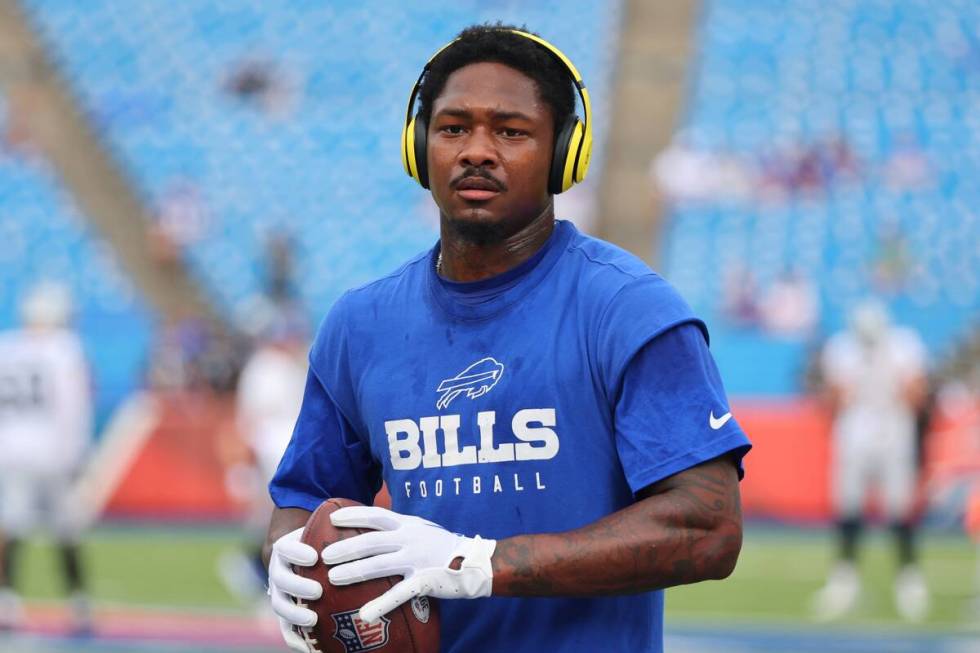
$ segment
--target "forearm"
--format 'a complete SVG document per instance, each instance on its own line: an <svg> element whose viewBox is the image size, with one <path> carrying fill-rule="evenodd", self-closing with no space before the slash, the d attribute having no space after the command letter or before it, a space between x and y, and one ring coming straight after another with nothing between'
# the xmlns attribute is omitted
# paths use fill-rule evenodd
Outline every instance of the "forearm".
<svg viewBox="0 0 980 653"><path fill-rule="evenodd" d="M736 469L729 459L719 459L683 472L683 482L669 482L652 488L650 494L633 505L586 526L569 532L517 536L499 541L493 556L493 594L498 595L523 596L595 596L645 591L709 579L724 578L733 570L741 545L741 517Z"/></svg>
<svg viewBox="0 0 980 653"><path fill-rule="evenodd" d="M282 536L304 526L312 513L306 510L295 508L275 508L272 515L268 532L262 551L263 564L268 568L272 547L276 540Z"/></svg>

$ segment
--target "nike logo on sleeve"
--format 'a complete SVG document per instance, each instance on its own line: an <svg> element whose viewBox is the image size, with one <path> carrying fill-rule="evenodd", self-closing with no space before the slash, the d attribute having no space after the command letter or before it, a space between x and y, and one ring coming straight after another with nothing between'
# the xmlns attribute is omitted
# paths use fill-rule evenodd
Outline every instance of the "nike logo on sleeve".
<svg viewBox="0 0 980 653"><path fill-rule="evenodd" d="M720 417L716 418L714 415L712 410L709 414L709 424L712 430L717 430L719 429L730 420L732 416L731 412L726 413Z"/></svg>

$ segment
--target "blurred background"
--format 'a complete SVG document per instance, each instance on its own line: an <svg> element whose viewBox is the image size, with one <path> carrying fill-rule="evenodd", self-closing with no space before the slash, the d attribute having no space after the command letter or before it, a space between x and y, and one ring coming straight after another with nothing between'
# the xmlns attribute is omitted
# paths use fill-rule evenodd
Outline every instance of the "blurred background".
<svg viewBox="0 0 980 653"><path fill-rule="evenodd" d="M261 491L296 410L294 388L315 325L342 291L380 275L436 241L438 216L430 199L402 171L397 145L409 91L427 57L468 24L499 20L536 30L564 51L582 71L594 101L596 148L589 180L557 198L557 214L641 256L677 287L708 323L715 355L739 420L754 442L742 488L747 527L741 561L732 579L667 591L667 651L980 651L980 5L973 0L582 0L328 3L195 0L0 0L0 507L6 512L0 569L0 649L5 652L90 651L272 651L281 649L253 560L267 508ZM859 497L861 520L837 511L847 456L841 418L866 399L888 414L909 414L914 444L905 480ZM63 429L44 446L21 446L35 412L56 403L51 397L72 397ZM886 471L902 466L901 438L887 433L870 450ZM32 468L36 497L17 482ZM895 516L895 491L907 509Z"/></svg>

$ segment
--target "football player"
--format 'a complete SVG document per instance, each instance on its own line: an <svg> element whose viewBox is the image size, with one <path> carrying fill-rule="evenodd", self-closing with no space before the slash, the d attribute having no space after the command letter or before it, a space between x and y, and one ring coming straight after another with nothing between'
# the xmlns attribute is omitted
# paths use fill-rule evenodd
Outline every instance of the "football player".
<svg viewBox="0 0 980 653"><path fill-rule="evenodd" d="M405 579L361 609L359 618L371 623L417 595L441 597L442 650L456 652L662 651L663 587L727 577L736 565L742 533L738 484L742 457L751 445L733 417L708 346L707 329L672 287L637 258L614 246L583 234L554 215L554 195L584 178L591 150L591 117L587 90L572 63L552 45L527 31L497 25L469 27L429 62L410 100L402 151L407 172L429 190L440 212L440 238L436 245L376 282L348 291L329 312L315 339L300 417L271 487L276 506L268 537L271 599L288 644L300 652L309 650L294 628L313 625L317 614L296 602L332 590L297 575L292 566L331 563L330 583L340 585L396 574ZM327 497L346 497L370 505L384 480L390 490L393 510L353 506L332 513L333 524L376 529L318 551L298 541L310 513ZM575 93L583 100L583 118L575 117ZM420 109L411 114L417 90Z"/></svg>
<svg viewBox="0 0 980 653"><path fill-rule="evenodd" d="M273 505L266 487L273 476L287 445L299 411L307 374L306 351L309 341L305 325L270 303L262 303L255 312L256 347L246 362L239 377L236 398L236 415L237 433L246 451L237 452L235 463L230 465L226 475L228 487L240 492L243 486L248 504L248 513L244 524L247 536L245 552L227 552L219 560L219 573L232 593L247 601L263 599L266 585L265 568L261 553ZM250 463L241 463L243 457Z"/></svg>
<svg viewBox="0 0 980 653"><path fill-rule="evenodd" d="M79 551L80 524L70 502L70 489L90 444L92 431L92 404L88 369L79 338L68 327L71 311L71 296L64 286L51 282L38 283L26 296L20 309L24 328L0 333L0 529L7 537L0 553L0 627L11 628L17 626L21 616L20 602L16 591L17 556L24 538L40 526L53 534L61 558L62 568L71 597L74 626L79 631L90 628L90 612Z"/></svg>
<svg viewBox="0 0 980 653"><path fill-rule="evenodd" d="M859 575L856 565L857 543L864 521L864 505L872 488L879 487L885 516L896 538L900 566L895 585L896 608L909 621L921 621L928 611L928 594L923 575L918 567L914 539L913 511L917 478L916 410L925 396L925 349L919 337L911 330L892 325L887 312L880 302L869 300L852 310L849 328L831 338L822 354L822 373L834 407L834 459L832 472L840 545L839 558L826 584L815 597L814 611L818 620L825 621L844 616L856 606L860 593Z"/></svg>

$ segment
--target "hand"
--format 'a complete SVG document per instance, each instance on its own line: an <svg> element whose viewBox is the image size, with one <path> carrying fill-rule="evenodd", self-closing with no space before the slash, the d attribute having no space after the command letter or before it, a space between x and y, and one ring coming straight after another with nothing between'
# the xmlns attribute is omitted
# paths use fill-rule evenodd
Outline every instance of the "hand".
<svg viewBox="0 0 980 653"><path fill-rule="evenodd" d="M269 568L269 586L268 591L273 609L278 618L281 633L289 648L300 653L313 653L313 651L299 632L298 628L311 627L317 623L317 616L315 612L305 607L299 600L315 600L321 597L323 588L317 581L297 575L290 565L313 566L317 561L317 553L316 549L300 541L304 528L299 528L281 537L273 544Z"/></svg>
<svg viewBox="0 0 980 653"><path fill-rule="evenodd" d="M399 514L379 507L355 506L340 509L330 514L333 525L339 527L369 528L375 530L330 545L322 551L323 561L329 565L339 565L329 570L329 579L333 585L345 585L394 575L403 576L403 580L382 595L362 606L359 616L364 622L375 623L383 616L409 600L419 595L440 598L476 598L490 596L492 587L491 557L497 542L477 537L471 538L449 532L440 526L418 517ZM450 567L457 558L463 559L458 570Z"/></svg>

